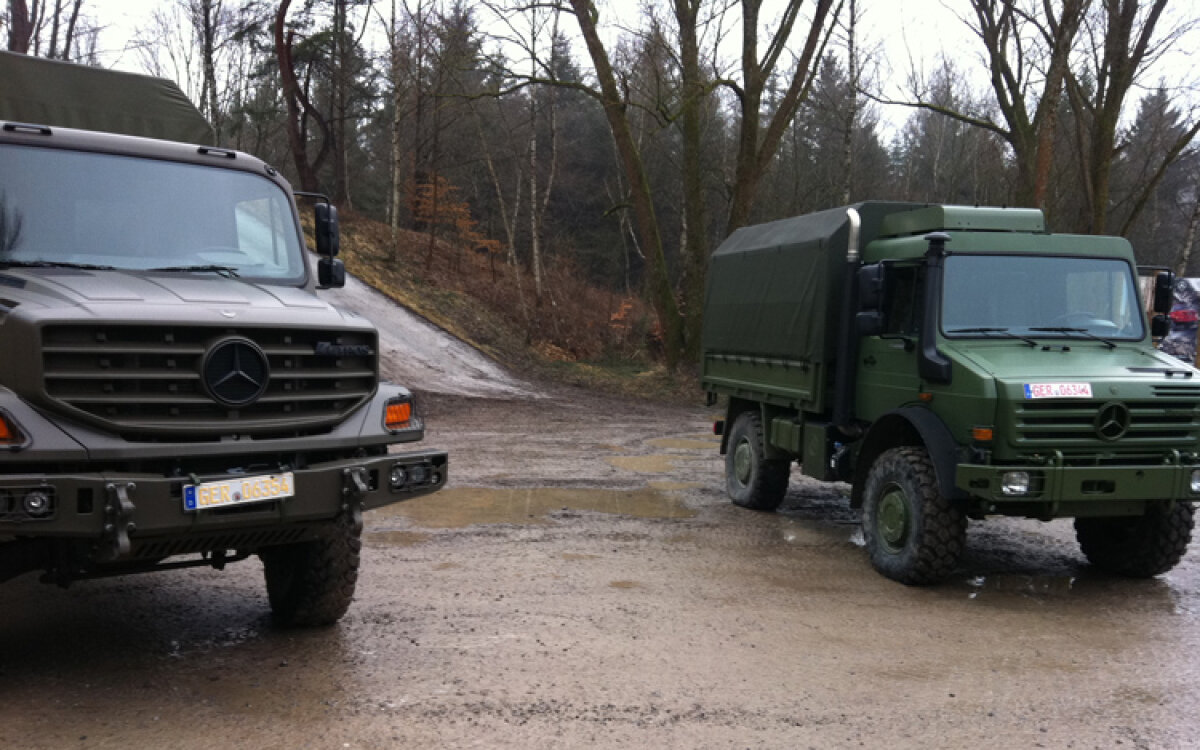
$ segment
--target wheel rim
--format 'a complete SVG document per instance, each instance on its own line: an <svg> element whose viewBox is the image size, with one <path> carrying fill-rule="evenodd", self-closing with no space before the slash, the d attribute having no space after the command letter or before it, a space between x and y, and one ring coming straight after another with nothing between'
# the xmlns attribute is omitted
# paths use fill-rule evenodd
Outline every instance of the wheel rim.
<svg viewBox="0 0 1200 750"><path fill-rule="evenodd" d="M892 552L901 551L908 536L911 519L906 496L902 489L897 486L893 485L885 489L879 501L877 523L879 536L886 549Z"/></svg>
<svg viewBox="0 0 1200 750"><path fill-rule="evenodd" d="M748 441L743 440L739 442L735 450L734 457L734 471L735 477L740 484L745 485L749 483L752 471L753 463L753 451Z"/></svg>

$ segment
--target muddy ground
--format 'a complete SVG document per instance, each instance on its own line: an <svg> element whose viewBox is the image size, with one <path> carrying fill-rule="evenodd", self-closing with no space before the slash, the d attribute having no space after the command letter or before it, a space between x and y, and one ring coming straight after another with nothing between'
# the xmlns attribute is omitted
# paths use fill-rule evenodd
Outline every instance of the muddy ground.
<svg viewBox="0 0 1200 750"><path fill-rule="evenodd" d="M65 591L24 576L0 588L0 748L280 748L517 747L842 748L1190 748L1200 742L1200 561L1194 550L1174 572L1157 580L1129 581L1096 574L1081 560L1066 523L992 522L974 525L962 569L941 587L909 588L884 579L870 569L842 487L794 479L784 512L764 515L733 507L724 498L709 409L657 406L555 389L536 399L492 400L440 395L426 399L430 443L452 450L452 486L442 493L369 513L358 600L339 626L310 632L272 629L257 561L218 571L192 570L79 583Z"/></svg>

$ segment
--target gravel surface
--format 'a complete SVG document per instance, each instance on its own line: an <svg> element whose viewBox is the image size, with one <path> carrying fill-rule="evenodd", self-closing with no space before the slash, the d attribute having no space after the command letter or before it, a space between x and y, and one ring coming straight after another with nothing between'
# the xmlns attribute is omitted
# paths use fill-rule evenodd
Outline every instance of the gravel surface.
<svg viewBox="0 0 1200 750"><path fill-rule="evenodd" d="M968 554L948 583L910 589L872 571L844 487L794 478L781 513L757 513L734 507L725 498L710 409L649 404L507 379L530 397L483 398L432 392L424 400L429 445L451 450L451 486L440 493L368 513L358 599L335 628L293 632L270 627L259 563L83 582L63 591L25 576L0 587L0 747L27 748L594 748L1195 748L1200 734L1200 561L1195 550L1169 575L1145 582L1111 578L1088 569L1073 541L1069 522L990 521L971 525Z"/></svg>

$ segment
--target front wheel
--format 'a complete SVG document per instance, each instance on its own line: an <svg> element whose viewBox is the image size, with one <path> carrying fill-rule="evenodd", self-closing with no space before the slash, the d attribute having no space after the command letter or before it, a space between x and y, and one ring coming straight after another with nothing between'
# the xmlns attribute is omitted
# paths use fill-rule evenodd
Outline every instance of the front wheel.
<svg viewBox="0 0 1200 750"><path fill-rule="evenodd" d="M780 506L786 494L790 473L790 461L765 458L764 431L760 414L755 411L745 411L736 416L730 433L726 456L725 468L727 492L734 504L754 510L773 511Z"/></svg>
<svg viewBox="0 0 1200 750"><path fill-rule="evenodd" d="M862 519L863 532L870 559L876 570L887 577L906 584L931 584L942 580L952 573L965 546L966 518L960 509L940 493L932 463L926 450L919 447L892 448L880 455L870 467L865 483Z"/></svg>
<svg viewBox="0 0 1200 750"><path fill-rule="evenodd" d="M1076 537L1084 554L1093 566L1109 572L1132 577L1146 578L1166 572L1175 566L1186 553L1194 523L1194 507L1188 502L1175 502L1151 506L1144 515L1137 517L1081 518L1075 520Z"/></svg>
<svg viewBox="0 0 1200 750"><path fill-rule="evenodd" d="M328 525L321 539L266 548L260 552L273 619L276 624L285 627L309 627L333 625L345 614L354 596L360 559L362 525L352 514L344 513Z"/></svg>

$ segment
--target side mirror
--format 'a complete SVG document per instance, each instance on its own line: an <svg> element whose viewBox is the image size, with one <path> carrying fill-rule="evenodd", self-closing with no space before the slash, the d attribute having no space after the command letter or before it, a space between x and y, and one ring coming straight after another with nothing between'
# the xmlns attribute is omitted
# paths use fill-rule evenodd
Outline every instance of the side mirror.
<svg viewBox="0 0 1200 750"><path fill-rule="evenodd" d="M323 257L317 260L318 282L318 287L323 289L344 287L346 276L344 263L340 260L327 257Z"/></svg>
<svg viewBox="0 0 1200 750"><path fill-rule="evenodd" d="M318 203L315 207L315 237L318 253L329 258L336 256L340 250L340 233L336 206L328 203Z"/></svg>
<svg viewBox="0 0 1200 750"><path fill-rule="evenodd" d="M860 267L856 273L858 304L859 311L855 314L855 329L858 336L878 336L887 328L883 311L887 286L888 267L882 263L875 263Z"/></svg>
<svg viewBox="0 0 1200 750"><path fill-rule="evenodd" d="M1156 314L1151 319L1151 336L1155 339L1161 339L1166 337L1170 332L1170 320L1166 315Z"/></svg>
<svg viewBox="0 0 1200 750"><path fill-rule="evenodd" d="M1171 312L1174 301L1175 274L1167 270L1155 276L1153 311L1158 314L1166 315Z"/></svg>
<svg viewBox="0 0 1200 750"><path fill-rule="evenodd" d="M884 291L886 287L887 267L882 263L876 263L863 266L857 270L858 294L858 300L859 308L863 310L877 311L882 309L884 300Z"/></svg>

